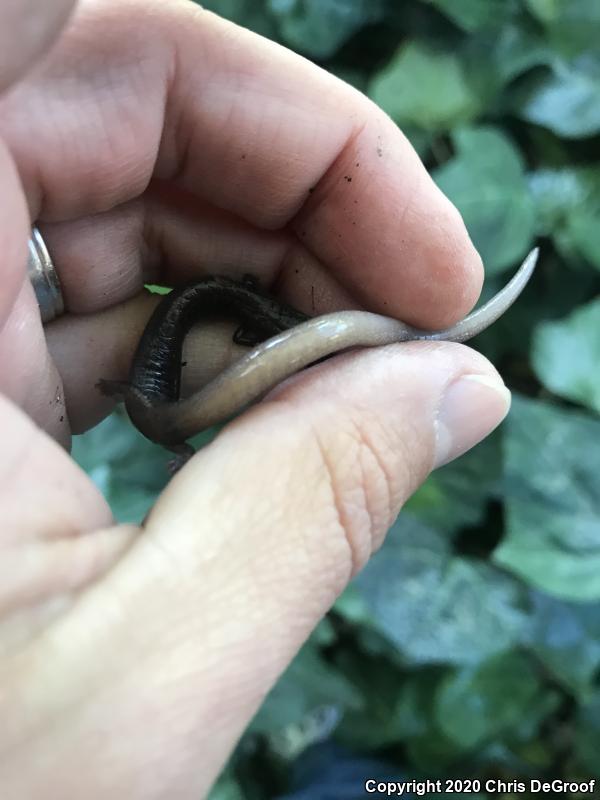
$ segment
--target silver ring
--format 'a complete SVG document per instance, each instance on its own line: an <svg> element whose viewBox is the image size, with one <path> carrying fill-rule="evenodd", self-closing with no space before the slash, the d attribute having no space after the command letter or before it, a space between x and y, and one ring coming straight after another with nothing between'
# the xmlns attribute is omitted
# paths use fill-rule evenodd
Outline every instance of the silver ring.
<svg viewBox="0 0 600 800"><path fill-rule="evenodd" d="M49 322L64 313L64 302L59 278L45 243L38 229L34 226L29 241L28 273L35 292L40 309L41 318L44 323Z"/></svg>

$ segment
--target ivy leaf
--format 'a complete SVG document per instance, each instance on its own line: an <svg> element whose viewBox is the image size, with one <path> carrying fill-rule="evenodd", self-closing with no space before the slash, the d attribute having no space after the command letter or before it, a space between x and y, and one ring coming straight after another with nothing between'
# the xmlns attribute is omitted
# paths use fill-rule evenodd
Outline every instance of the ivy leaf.
<svg viewBox="0 0 600 800"><path fill-rule="evenodd" d="M560 0L525 0L525 3L533 15L534 15L541 21L547 23L553 21L555 21L559 13Z"/></svg>
<svg viewBox="0 0 600 800"><path fill-rule="evenodd" d="M555 56L544 37L526 27L521 22L511 25L506 25L494 32L495 36L493 40L488 37L481 37L480 41L489 48L493 61L493 69L497 76L499 90L508 82L535 66L553 64ZM486 63L485 56L481 55L479 62L485 69Z"/></svg>
<svg viewBox="0 0 600 800"><path fill-rule="evenodd" d="M567 238L584 258L596 268L600 270L600 209L594 208L580 208L577 213L573 214L569 217L566 233Z"/></svg>
<svg viewBox="0 0 600 800"><path fill-rule="evenodd" d="M538 325L533 339L532 360L533 367L541 382L555 394L580 403L600 414L600 297L594 301L578 308L566 319L554 322L543 322Z"/></svg>
<svg viewBox="0 0 600 800"><path fill-rule="evenodd" d="M558 136L572 138L581 138L593 135L600 131L600 57L585 55L570 65L556 60L552 69L542 76L532 80L527 89L517 94L516 111L523 119L548 128Z"/></svg>
<svg viewBox="0 0 600 800"><path fill-rule="evenodd" d="M556 245L566 259L573 260L574 254L587 260L600 270L600 169L593 167L579 168L565 167L558 169L541 169L529 175L527 179L529 188L537 207L537 231L539 235L552 237Z"/></svg>
<svg viewBox="0 0 600 800"><path fill-rule="evenodd" d="M308 749L298 760L293 769L291 793L279 796L276 800L359 800L365 797L365 781L376 776L377 780L401 780L398 767L380 760L371 758L360 758L331 741ZM383 798L389 796L376 791L368 795L374 798Z"/></svg>
<svg viewBox="0 0 600 800"><path fill-rule="evenodd" d="M564 228L569 215L576 209L586 202L587 191L580 171L569 168L554 169L544 168L532 173L527 176L528 186L536 205L537 215L537 231L539 235L552 236L558 227Z"/></svg>
<svg viewBox="0 0 600 800"><path fill-rule="evenodd" d="M410 760L422 774L431 774L432 771L436 773L441 774L450 769L464 758L464 752L462 748L448 738L437 727L432 726L430 730L424 735L408 742L405 749L409 755ZM480 795L473 795L474 800Z"/></svg>
<svg viewBox="0 0 600 800"><path fill-rule="evenodd" d="M411 124L430 132L445 131L457 123L472 120L479 111L479 101L469 86L458 58L451 53L438 52L416 42L409 42L400 48L386 67L377 73L369 87L370 97L401 125Z"/></svg>
<svg viewBox="0 0 600 800"><path fill-rule="evenodd" d="M524 643L534 652L562 685L569 691L583 699L588 698L593 687L595 674L600 666L600 603L568 603L535 591L531 591L532 606L531 623Z"/></svg>
<svg viewBox="0 0 600 800"><path fill-rule="evenodd" d="M148 441L139 434L128 420L123 412L119 410L108 417L98 425L84 434L73 438L72 455L79 465L83 468L105 497L117 521L140 523L169 479L167 466L170 456L165 449Z"/></svg>
<svg viewBox="0 0 600 800"><path fill-rule="evenodd" d="M568 55L573 55L586 49L594 49L600 37L600 7L595 0L525 0L530 12L538 18L545 26L545 37L554 49Z"/></svg>
<svg viewBox="0 0 600 800"><path fill-rule="evenodd" d="M200 4L203 8L215 12L221 16L271 39L277 40L278 36L277 27L274 20L264 7L262 2L258 3L254 0L203 0Z"/></svg>
<svg viewBox="0 0 600 800"><path fill-rule="evenodd" d="M440 187L461 211L470 235L479 251L489 274L498 273L520 260L526 253L532 243L535 221L534 205L526 183L521 158L515 147L499 130L489 127L459 130L452 136L458 155L434 172L434 178Z"/></svg>
<svg viewBox="0 0 600 800"><path fill-rule="evenodd" d="M315 58L327 58L333 55L345 41L363 26L378 21L383 15L383 4L381 0L268 0L268 7L279 26L281 36L288 45Z"/></svg>
<svg viewBox="0 0 600 800"><path fill-rule="evenodd" d="M505 493L506 536L492 555L495 563L513 572L529 584L555 596L574 601L591 601L600 599L600 449L595 445L600 439L600 422L580 413L559 408L548 403L513 396L513 407L505 425Z"/></svg>
<svg viewBox="0 0 600 800"><path fill-rule="evenodd" d="M245 800L245 796L240 786L234 778L230 775L226 773L220 777L218 781L212 789L207 800Z"/></svg>
<svg viewBox="0 0 600 800"><path fill-rule="evenodd" d="M574 751L578 764L584 772L600 777L600 763L598 756L600 749L600 690L597 690L590 700L578 709L575 732Z"/></svg>
<svg viewBox="0 0 600 800"><path fill-rule="evenodd" d="M447 677L442 683L436 695L435 708L437 723L441 731L453 742L465 750L470 750L490 739L510 733L521 728L523 719L538 715L540 704L544 715L549 709L540 679L526 655L516 652L510 652L498 656L477 667L466 667Z"/></svg>
<svg viewBox="0 0 600 800"><path fill-rule="evenodd" d="M372 626L386 635L398 648L409 664L433 664L437 663L474 664L511 646L520 638L526 617L522 607L524 596L518 584L487 564L452 555L447 537L404 513L389 534L386 543L357 578L356 583L373 615Z"/></svg>
<svg viewBox="0 0 600 800"><path fill-rule="evenodd" d="M363 703L360 708L347 710L336 730L336 739L351 748L373 750L392 745L396 741L405 739L410 733L414 718L409 719L399 713L399 705L403 684L403 675L397 664L390 659L342 650L335 663L340 670L361 692Z"/></svg>
<svg viewBox="0 0 600 800"><path fill-rule="evenodd" d="M323 660L313 642L309 640L295 658L269 694L251 724L250 731L269 735L270 748L285 758L294 758L310 745L329 736L338 723L344 710L361 708L363 702L360 692L350 683L340 671Z"/></svg>
<svg viewBox="0 0 600 800"><path fill-rule="evenodd" d="M471 32L490 27L499 28L504 25L514 16L519 7L515 0L462 0L458 2L454 0L424 0L436 7L454 22L466 31Z"/></svg>
<svg viewBox="0 0 600 800"><path fill-rule="evenodd" d="M508 24L497 29L487 30L480 35L468 37L457 52L464 70L468 76L471 89L475 91L487 115L493 114L495 110L501 111L505 102L503 90L514 79L536 66L552 64L555 57L545 41L537 33L519 24Z"/></svg>
<svg viewBox="0 0 600 800"><path fill-rule="evenodd" d="M440 469L434 471L425 482L405 504L404 509L438 530L452 535L465 526L472 526L482 521L489 499L500 492L499 482L501 477L501 454L500 450L501 438L498 432L488 437L482 442L462 456Z"/></svg>

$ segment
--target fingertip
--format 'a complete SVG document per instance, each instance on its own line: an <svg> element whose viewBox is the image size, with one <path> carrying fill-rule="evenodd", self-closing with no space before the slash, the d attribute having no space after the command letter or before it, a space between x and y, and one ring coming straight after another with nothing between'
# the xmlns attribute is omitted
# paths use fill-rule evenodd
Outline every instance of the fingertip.
<svg viewBox="0 0 600 800"><path fill-rule="evenodd" d="M469 312L479 296L483 279L481 258L474 247L460 213L434 182L410 142L392 121L371 104L358 103L363 125L357 125L336 159L315 187L293 225L301 242L320 258L363 308L397 318L419 328L441 329L455 323Z"/></svg>
<svg viewBox="0 0 600 800"><path fill-rule="evenodd" d="M429 234L422 237L421 270L428 277L421 285L422 294L417 298L416 302L422 314L418 325L425 328L442 329L456 323L470 312L479 298L484 280L484 267L481 257L471 239L461 214L451 201L434 185L434 200L426 211L429 217ZM417 208L414 215L423 214L423 208Z"/></svg>

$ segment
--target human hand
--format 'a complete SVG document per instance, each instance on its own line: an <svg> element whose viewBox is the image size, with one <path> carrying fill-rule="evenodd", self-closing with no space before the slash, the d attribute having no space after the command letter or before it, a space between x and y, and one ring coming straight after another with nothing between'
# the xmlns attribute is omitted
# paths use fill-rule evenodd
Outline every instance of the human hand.
<svg viewBox="0 0 600 800"><path fill-rule="evenodd" d="M238 276L251 271L286 300L312 314L358 305L425 327L445 327L464 315L475 302L482 279L481 265L456 211L440 193L397 128L360 94L298 57L187 2L93 0L83 3L50 53L22 74L62 25L69 3L29 1L26 9L0 10L0 180L5 201L0 230L4 290L0 299L2 378L2 576L0 594L0 670L3 689L0 713L0 783L3 798L45 798L94 797L195 798L206 792L263 697L344 586L378 546L404 501L432 469L473 445L498 423L508 408L508 395L491 364L461 345L412 343L339 356L292 379L226 429L172 480L141 528L115 524L103 498L63 449L72 431L83 431L108 411L95 386L98 378L121 378L154 301L140 292L144 282L173 282L214 272ZM24 267L30 221L38 219L62 281L68 313L43 329ZM228 358L229 336L216 326L201 335L211 351Z"/></svg>

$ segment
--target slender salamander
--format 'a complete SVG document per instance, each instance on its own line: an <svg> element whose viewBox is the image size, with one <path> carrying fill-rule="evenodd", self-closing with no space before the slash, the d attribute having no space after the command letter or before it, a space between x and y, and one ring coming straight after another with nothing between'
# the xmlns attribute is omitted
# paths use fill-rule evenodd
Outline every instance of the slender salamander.
<svg viewBox="0 0 600 800"><path fill-rule="evenodd" d="M299 370L339 351L356 346L373 346L416 340L464 342L486 329L512 305L530 278L538 258L538 247L531 251L509 283L485 304L451 327L437 331L420 330L388 317L364 311L341 311L312 318L260 292L251 280L240 283L223 277L209 278L175 289L161 300L146 325L133 359L127 383L100 381L99 386L103 393L122 396L133 424L148 438L184 455L193 452L186 441L199 432L229 417ZM257 345L192 396L180 398L180 378L183 341L190 328L204 312L234 314L243 325L234 338L239 343Z"/></svg>

